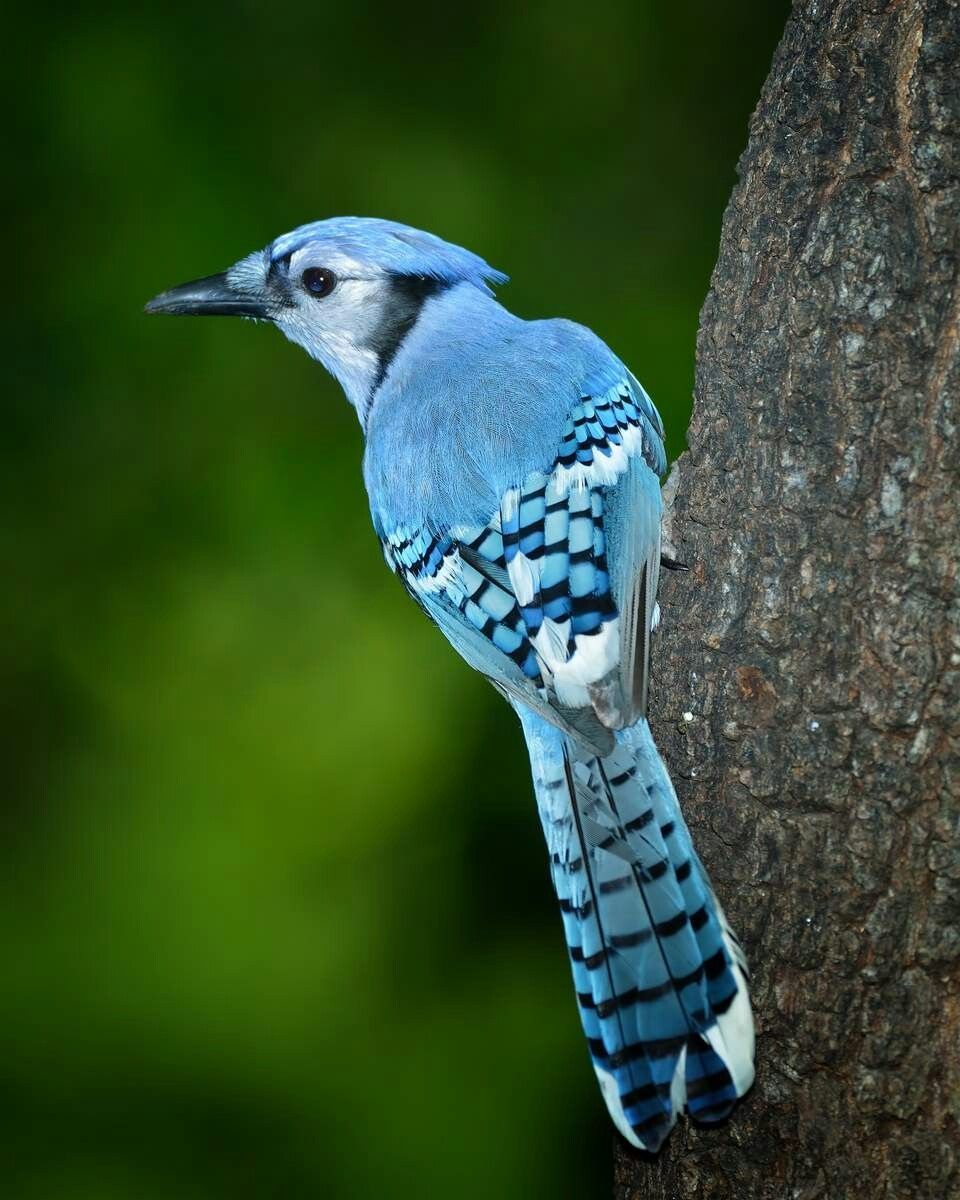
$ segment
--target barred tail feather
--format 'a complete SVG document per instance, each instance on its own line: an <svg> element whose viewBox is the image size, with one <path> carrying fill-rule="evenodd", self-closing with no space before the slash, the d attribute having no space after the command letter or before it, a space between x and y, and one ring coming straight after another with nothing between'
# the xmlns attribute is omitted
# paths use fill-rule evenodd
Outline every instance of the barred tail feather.
<svg viewBox="0 0 960 1200"><path fill-rule="evenodd" d="M754 1038L743 953L728 925L692 845L671 784L644 719L617 734L617 744L611 754L597 758L541 718L520 709L530 752L538 803L550 853L552 877L561 908L581 1018L601 1090L616 1126L635 1146L657 1151L683 1108L701 1122L723 1119L753 1082Z"/></svg>

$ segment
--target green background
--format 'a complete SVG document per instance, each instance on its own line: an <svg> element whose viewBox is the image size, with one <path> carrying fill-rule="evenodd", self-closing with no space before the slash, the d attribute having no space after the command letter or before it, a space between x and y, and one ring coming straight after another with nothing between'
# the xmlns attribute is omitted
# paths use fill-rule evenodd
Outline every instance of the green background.
<svg viewBox="0 0 960 1200"><path fill-rule="evenodd" d="M582 1042L519 732L506 706L454 656L385 569L367 519L356 418L325 373L266 326L143 318L142 302L168 285L222 268L296 223L349 212L400 219L471 247L514 277L502 300L524 317L564 315L591 325L632 365L660 406L678 454L689 409L696 324L747 124L788 8L787 1L491 5L475 12L289 1L280 6L196 4L134 13L122 5L20 14L7 29L7 125L12 198L2 465L0 660L2 718L0 1076L3 1196L28 1200L128 1200L315 1196L602 1197L609 1193L611 1135Z"/></svg>

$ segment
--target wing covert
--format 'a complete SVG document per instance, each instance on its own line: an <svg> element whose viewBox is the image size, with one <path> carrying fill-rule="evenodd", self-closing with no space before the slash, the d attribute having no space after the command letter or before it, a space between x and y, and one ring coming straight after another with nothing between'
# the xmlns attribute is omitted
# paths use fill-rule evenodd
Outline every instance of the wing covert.
<svg viewBox="0 0 960 1200"><path fill-rule="evenodd" d="M660 553L660 476L666 465L660 418L646 393L627 372L611 386L588 390L566 416L555 459L548 470L534 471L506 491L488 523L439 529L399 527L381 534L386 561L462 655L504 692L600 747L608 744L608 731L632 723L645 707L649 631L653 622Z"/></svg>

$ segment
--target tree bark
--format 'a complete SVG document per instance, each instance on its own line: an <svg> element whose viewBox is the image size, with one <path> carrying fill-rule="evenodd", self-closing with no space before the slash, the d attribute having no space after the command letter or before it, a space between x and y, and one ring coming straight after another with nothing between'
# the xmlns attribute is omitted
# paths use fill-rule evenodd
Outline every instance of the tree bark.
<svg viewBox="0 0 960 1200"><path fill-rule="evenodd" d="M960 1197L960 824L958 738L960 497L956 427L960 369L960 3L951 0L798 0L764 88L723 225L720 254L701 319L695 405L686 451L669 482L674 542L690 573L668 573L661 590L663 620L654 659L653 723L716 890L748 952L759 1039L757 1084L726 1125L708 1130L683 1121L656 1159L616 1147L617 1200Z"/></svg>

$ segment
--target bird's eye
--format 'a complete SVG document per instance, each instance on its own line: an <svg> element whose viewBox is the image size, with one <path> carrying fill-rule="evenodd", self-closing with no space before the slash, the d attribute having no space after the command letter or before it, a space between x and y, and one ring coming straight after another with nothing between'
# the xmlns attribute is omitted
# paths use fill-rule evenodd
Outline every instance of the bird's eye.
<svg viewBox="0 0 960 1200"><path fill-rule="evenodd" d="M318 267L305 269L301 277L304 288L315 298L322 298L328 296L335 288L337 281L337 277L334 272L326 268Z"/></svg>

